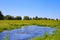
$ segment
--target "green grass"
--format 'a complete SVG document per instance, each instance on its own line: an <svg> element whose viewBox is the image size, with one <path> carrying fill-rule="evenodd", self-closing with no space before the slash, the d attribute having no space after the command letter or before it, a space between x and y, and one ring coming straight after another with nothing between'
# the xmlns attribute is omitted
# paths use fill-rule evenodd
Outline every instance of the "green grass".
<svg viewBox="0 0 60 40"><path fill-rule="evenodd" d="M60 28L60 20L0 20L0 32L4 31L5 30L10 30L20 28L23 26L32 25L45 26L57 28Z"/></svg>

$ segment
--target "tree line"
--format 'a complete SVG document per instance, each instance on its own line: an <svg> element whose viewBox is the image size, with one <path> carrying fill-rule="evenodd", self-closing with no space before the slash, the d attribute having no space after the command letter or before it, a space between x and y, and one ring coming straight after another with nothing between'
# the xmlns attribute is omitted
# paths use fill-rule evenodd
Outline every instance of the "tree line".
<svg viewBox="0 0 60 40"><path fill-rule="evenodd" d="M16 16L16 17L9 15L4 16L0 10L0 20L54 20L54 19L52 19L44 17L45 18L40 17L40 18L37 16L32 18L28 16L24 16L24 18L22 19L22 17L20 16ZM58 20L60 19L55 19L57 20Z"/></svg>

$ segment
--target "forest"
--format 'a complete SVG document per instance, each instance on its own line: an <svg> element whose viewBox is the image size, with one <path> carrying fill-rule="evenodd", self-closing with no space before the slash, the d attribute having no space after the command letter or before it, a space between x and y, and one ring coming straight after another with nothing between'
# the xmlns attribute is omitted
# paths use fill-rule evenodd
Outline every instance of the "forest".
<svg viewBox="0 0 60 40"><path fill-rule="evenodd" d="M24 16L24 18L23 18L20 16L16 16L16 17L9 15L4 16L2 12L0 10L0 20L60 20L60 19L57 18L55 19L48 18L44 17L44 18L36 16L32 18L28 16Z"/></svg>

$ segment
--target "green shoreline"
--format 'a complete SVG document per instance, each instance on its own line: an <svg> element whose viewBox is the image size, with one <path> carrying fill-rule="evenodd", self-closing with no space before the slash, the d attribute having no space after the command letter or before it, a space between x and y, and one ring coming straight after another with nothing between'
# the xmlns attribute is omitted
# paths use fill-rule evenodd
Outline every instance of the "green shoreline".
<svg viewBox="0 0 60 40"><path fill-rule="evenodd" d="M45 26L54 28L58 28L59 30L54 31L52 35L46 35L45 33L45 35L41 37L37 37L30 39L33 40L60 40L60 20L0 20L0 32L2 32L6 30L11 30L21 28L23 26L35 25L40 26ZM6 40L10 40L8 39L6 38Z"/></svg>
<svg viewBox="0 0 60 40"><path fill-rule="evenodd" d="M0 20L0 32L7 30L17 29L22 27L22 26L35 25L40 26L44 26L56 28L60 28L60 20Z"/></svg>

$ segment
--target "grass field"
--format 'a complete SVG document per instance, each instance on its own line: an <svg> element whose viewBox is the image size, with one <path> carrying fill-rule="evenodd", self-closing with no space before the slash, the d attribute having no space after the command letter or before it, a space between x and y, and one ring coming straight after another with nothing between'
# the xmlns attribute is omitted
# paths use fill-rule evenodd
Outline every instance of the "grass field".
<svg viewBox="0 0 60 40"><path fill-rule="evenodd" d="M20 28L23 26L32 25L45 26L57 28L60 28L60 20L0 20L0 32L1 32L5 30L9 30L13 29Z"/></svg>
<svg viewBox="0 0 60 40"><path fill-rule="evenodd" d="M0 20L0 32L7 30L10 30L20 28L23 26L33 25L44 26L51 27L58 28L59 30L57 30L51 35L46 35L45 33L45 35L41 37L37 37L30 39L33 40L60 40L60 31L59 27L60 29L60 20Z"/></svg>

